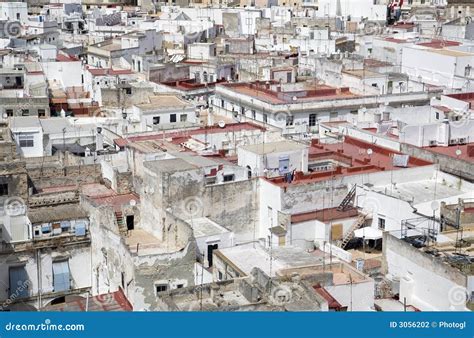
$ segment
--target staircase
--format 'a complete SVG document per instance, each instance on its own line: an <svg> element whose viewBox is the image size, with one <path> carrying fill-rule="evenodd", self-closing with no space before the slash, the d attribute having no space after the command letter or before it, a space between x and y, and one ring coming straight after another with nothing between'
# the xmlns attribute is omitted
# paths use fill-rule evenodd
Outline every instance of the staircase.
<svg viewBox="0 0 474 338"><path fill-rule="evenodd" d="M345 197L341 203L337 208L338 211L345 211L351 207L352 207L353 202L356 192L356 185L354 185L347 195Z"/></svg>
<svg viewBox="0 0 474 338"><path fill-rule="evenodd" d="M353 225L351 227L344 235L343 240L340 242L339 247L343 249L345 248L345 247L353 237L354 235L354 231L360 228L364 225L367 218L367 215L359 215L357 219Z"/></svg>
<svg viewBox="0 0 474 338"><path fill-rule="evenodd" d="M123 215L121 211L115 211L115 215L119 229L119 231L120 231L126 230L126 226L124 230L124 226L125 224Z"/></svg>

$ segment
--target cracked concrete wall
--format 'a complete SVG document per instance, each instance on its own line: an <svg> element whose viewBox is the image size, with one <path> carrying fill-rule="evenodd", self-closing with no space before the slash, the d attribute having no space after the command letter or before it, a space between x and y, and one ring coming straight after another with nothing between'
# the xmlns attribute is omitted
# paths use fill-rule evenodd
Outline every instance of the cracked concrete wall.
<svg viewBox="0 0 474 338"><path fill-rule="evenodd" d="M158 238L163 239L163 231L153 226L165 217L164 210L169 209L178 217L184 220L188 220L192 218L206 217L236 233L239 240L253 239L254 229L258 223L259 196L258 179L248 180L211 185L206 185L204 181L204 169L195 169L197 170L182 171L171 174L167 173L157 174L148 170L144 180L144 196L142 200L142 208L147 213L142 213L144 221L144 228L154 233Z"/></svg>
<svg viewBox="0 0 474 338"><path fill-rule="evenodd" d="M196 254L197 248L194 241L190 241L185 248L175 253L158 255L136 256L132 259L135 267L134 295L132 296L134 309L139 311L150 310L160 310L158 297L155 289L157 284L167 283L170 289L175 289L177 282L186 286L194 285L194 264L196 260Z"/></svg>

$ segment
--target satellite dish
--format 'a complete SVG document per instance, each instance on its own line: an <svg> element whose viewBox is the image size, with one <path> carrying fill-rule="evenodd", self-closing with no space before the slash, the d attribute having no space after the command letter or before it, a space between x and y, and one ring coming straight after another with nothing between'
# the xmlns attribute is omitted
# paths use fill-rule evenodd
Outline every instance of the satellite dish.
<svg viewBox="0 0 474 338"><path fill-rule="evenodd" d="M373 154L373 151L370 147L368 150L367 148L367 153L369 156Z"/></svg>
<svg viewBox="0 0 474 338"><path fill-rule="evenodd" d="M218 123L218 125L220 128L224 128L226 125L226 123L222 120L221 119Z"/></svg>
<svg viewBox="0 0 474 338"><path fill-rule="evenodd" d="M459 149L457 149L455 153L458 157L459 156L462 154L462 151Z"/></svg>
<svg viewBox="0 0 474 338"><path fill-rule="evenodd" d="M130 203L129 202L130 206L132 206L132 207L136 205L136 201L133 199L129 201L131 202Z"/></svg>

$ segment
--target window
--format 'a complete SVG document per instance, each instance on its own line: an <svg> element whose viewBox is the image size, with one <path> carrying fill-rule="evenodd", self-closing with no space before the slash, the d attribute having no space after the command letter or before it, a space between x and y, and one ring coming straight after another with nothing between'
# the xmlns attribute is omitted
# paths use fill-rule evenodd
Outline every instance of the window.
<svg viewBox="0 0 474 338"><path fill-rule="evenodd" d="M267 123L268 119L268 118L267 114L263 114L263 122L266 123Z"/></svg>
<svg viewBox="0 0 474 338"><path fill-rule="evenodd" d="M184 286L184 284L178 284L177 287L177 289L183 288Z"/></svg>
<svg viewBox="0 0 474 338"><path fill-rule="evenodd" d="M54 291L56 292L65 291L70 289L70 274L69 267L67 259L66 261L53 262L53 283Z"/></svg>
<svg viewBox="0 0 474 338"><path fill-rule="evenodd" d="M6 113L7 117L12 117L13 115L13 109L6 109Z"/></svg>
<svg viewBox="0 0 474 338"><path fill-rule="evenodd" d="M153 125L158 125L160 122L160 116L154 116L153 119Z"/></svg>
<svg viewBox="0 0 474 338"><path fill-rule="evenodd" d="M170 121L171 123L175 123L177 120L176 114L170 114Z"/></svg>
<svg viewBox="0 0 474 338"><path fill-rule="evenodd" d="M224 108L225 102L222 98L221 101L221 107Z"/></svg>
<svg viewBox="0 0 474 338"><path fill-rule="evenodd" d="M233 174L226 174L228 175L224 175L223 178L223 182L229 182L234 181L235 177L235 175Z"/></svg>
<svg viewBox="0 0 474 338"><path fill-rule="evenodd" d="M218 271L218 280L221 281L223 280L223 273L220 271Z"/></svg>
<svg viewBox="0 0 474 338"><path fill-rule="evenodd" d="M29 110L27 109L22 109L22 116L29 116Z"/></svg>
<svg viewBox="0 0 474 338"><path fill-rule="evenodd" d="M131 88L125 88L125 91L127 95L131 95L132 93L132 92Z"/></svg>
<svg viewBox="0 0 474 338"><path fill-rule="evenodd" d="M438 121L440 116L439 112L436 112L436 118Z"/></svg>
<svg viewBox="0 0 474 338"><path fill-rule="evenodd" d="M21 135L20 133L19 138L19 144L21 148L32 147L34 147L34 144L33 135Z"/></svg>
<svg viewBox="0 0 474 338"><path fill-rule="evenodd" d="M187 120L187 114L181 114L180 117L180 122L186 122Z"/></svg>
<svg viewBox="0 0 474 338"><path fill-rule="evenodd" d="M317 114L310 114L309 117L309 126L311 127L316 126L317 118Z"/></svg>
<svg viewBox="0 0 474 338"><path fill-rule="evenodd" d="M378 221L378 225L379 229L384 230L385 230L385 219L381 218L379 218Z"/></svg>
<svg viewBox="0 0 474 338"><path fill-rule="evenodd" d="M254 110L251 111L252 116L252 120L253 118L255 121L256 117L256 111Z"/></svg>
<svg viewBox="0 0 474 338"><path fill-rule="evenodd" d="M8 196L9 192L8 189L8 183L0 183L0 196Z"/></svg>
<svg viewBox="0 0 474 338"><path fill-rule="evenodd" d="M38 109L38 116L40 117L44 117L46 116L45 109Z"/></svg>
<svg viewBox="0 0 474 338"><path fill-rule="evenodd" d="M158 293L167 291L168 287L168 285L164 284L158 284L155 286L156 292L157 293Z"/></svg>
<svg viewBox="0 0 474 338"><path fill-rule="evenodd" d="M294 123L294 116L290 115L289 115L287 116L286 117L286 126L292 126Z"/></svg>
<svg viewBox="0 0 474 338"><path fill-rule="evenodd" d="M465 77L470 77L471 75L471 71L472 67L469 65L468 64L465 68Z"/></svg>

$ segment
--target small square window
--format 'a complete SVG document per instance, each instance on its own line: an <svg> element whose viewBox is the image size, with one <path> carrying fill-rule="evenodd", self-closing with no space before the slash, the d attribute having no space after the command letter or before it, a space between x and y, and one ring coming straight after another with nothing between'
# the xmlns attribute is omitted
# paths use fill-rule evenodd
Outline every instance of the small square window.
<svg viewBox="0 0 474 338"><path fill-rule="evenodd" d="M157 284L155 287L157 293L162 292L163 292L167 291L168 287L168 285L164 284Z"/></svg>
<svg viewBox="0 0 474 338"><path fill-rule="evenodd" d="M187 114L181 114L180 117L180 122L186 122L187 120Z"/></svg>
<svg viewBox="0 0 474 338"><path fill-rule="evenodd" d="M176 114L170 114L170 123L175 123L177 120Z"/></svg>
<svg viewBox="0 0 474 338"><path fill-rule="evenodd" d="M385 230L385 219L381 218L379 218L378 221L378 226L380 230Z"/></svg>
<svg viewBox="0 0 474 338"><path fill-rule="evenodd" d="M153 117L153 125L158 125L160 122L160 116L157 116Z"/></svg>
<svg viewBox="0 0 474 338"><path fill-rule="evenodd" d="M235 175L233 174L227 174L229 175L224 175L223 178L223 182L230 182L235 180Z"/></svg>

